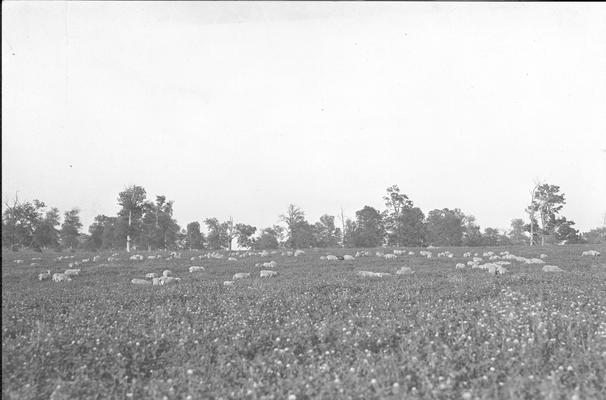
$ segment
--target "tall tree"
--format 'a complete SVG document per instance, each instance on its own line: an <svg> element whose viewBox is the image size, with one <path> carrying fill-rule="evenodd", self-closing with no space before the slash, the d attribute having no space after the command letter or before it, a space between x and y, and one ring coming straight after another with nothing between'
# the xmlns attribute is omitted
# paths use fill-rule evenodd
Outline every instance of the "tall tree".
<svg viewBox="0 0 606 400"><path fill-rule="evenodd" d="M80 210L78 208L74 208L70 210L65 212L63 222L61 225L60 236L63 247L66 248L75 249L78 245L78 238L80 234L80 230L82 226L79 215Z"/></svg>
<svg viewBox="0 0 606 400"><path fill-rule="evenodd" d="M300 208L292 204L290 204L285 214L280 215L281 221L285 223L287 228L287 238L285 246L291 248L295 248L302 241L297 238L298 235L303 234L307 224L304 213Z"/></svg>
<svg viewBox="0 0 606 400"><path fill-rule="evenodd" d="M209 249L216 250L223 249L228 247L228 236L227 227L228 227L226 223L220 223L217 218L209 218L204 221L208 228L209 232L207 236L207 241Z"/></svg>
<svg viewBox="0 0 606 400"><path fill-rule="evenodd" d="M39 245L35 240L34 234L41 224L45 204L37 199L32 202L22 202L16 197L12 205L7 202L2 215L2 241L4 246L9 246L12 250L17 250L22 247L31 247L38 250L40 249Z"/></svg>
<svg viewBox="0 0 606 400"><path fill-rule="evenodd" d="M34 242L41 248L47 248L49 247L57 249L60 247L59 240L59 231L57 227L60 225L60 214L58 208L52 208L46 212L38 227L34 232Z"/></svg>
<svg viewBox="0 0 606 400"><path fill-rule="evenodd" d="M205 240L203 233L201 231L200 223L195 221L188 224L186 228L186 233L185 246L190 249L203 249Z"/></svg>
<svg viewBox="0 0 606 400"><path fill-rule="evenodd" d="M323 248L335 247L339 245L341 241L341 230L335 226L335 217L328 215L324 215L320 217L319 222L316 222L313 227L315 246Z"/></svg>
<svg viewBox="0 0 606 400"><path fill-rule="evenodd" d="M237 239L238 246L245 248L250 248L254 242L251 238L256 232L257 228L253 226L241 223L239 223L234 226L235 235Z"/></svg>
<svg viewBox="0 0 606 400"><path fill-rule="evenodd" d="M525 234L525 225L524 221L520 218L511 220L511 229L509 232L509 237L512 244L517 245L524 244L527 238Z"/></svg>
<svg viewBox="0 0 606 400"><path fill-rule="evenodd" d="M557 218L554 225L555 237L558 242L563 243L569 244L578 243L582 240L578 230L574 228L575 222L564 217L559 217L561 218Z"/></svg>
<svg viewBox="0 0 606 400"><path fill-rule="evenodd" d="M560 193L560 187L556 185L545 184L537 185L533 191L532 201L528 208L529 212L536 216L538 212L540 225L541 243L544 246L546 236L554 234L557 216L565 203L565 197L563 193Z"/></svg>
<svg viewBox="0 0 606 400"><path fill-rule="evenodd" d="M372 207L368 206L364 206L362 209L356 212L356 228L353 240L355 247L377 247L382 245L384 241L385 232L382 215L379 211Z"/></svg>
<svg viewBox="0 0 606 400"><path fill-rule="evenodd" d="M424 221L425 217L420 208L414 206L413 202L405 194L401 194L398 185L393 185L387 189L387 195L383 197L387 208L384 214L384 222L386 227L388 244L394 246L422 246L425 242L425 232Z"/></svg>
<svg viewBox="0 0 606 400"><path fill-rule="evenodd" d="M255 240L252 243L253 248L257 250L273 249L277 249L279 245L280 236L280 232L274 227L262 229L260 236Z"/></svg>
<svg viewBox="0 0 606 400"><path fill-rule="evenodd" d="M127 222L126 237L126 251L130 252L133 237L138 237L140 233L140 221L143 214L145 202L146 202L146 192L144 188L136 185L133 185L128 187L118 195L118 203L122 208L118 214Z"/></svg>
<svg viewBox="0 0 606 400"><path fill-rule="evenodd" d="M465 215L462 222L463 224L463 231L462 244L465 246L482 246L482 233L480 227L476 222L475 216L471 215Z"/></svg>
<svg viewBox="0 0 606 400"><path fill-rule="evenodd" d="M463 232L463 224L464 216L459 209L451 210L447 208L441 209L443 210L436 209L429 212L427 219L428 240L431 244L439 246L459 246L462 244Z"/></svg>

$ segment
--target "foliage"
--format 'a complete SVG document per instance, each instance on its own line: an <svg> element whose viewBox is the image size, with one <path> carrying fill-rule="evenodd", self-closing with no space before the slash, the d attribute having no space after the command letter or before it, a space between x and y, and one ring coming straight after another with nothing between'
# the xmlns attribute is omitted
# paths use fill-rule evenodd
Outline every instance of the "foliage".
<svg viewBox="0 0 606 400"><path fill-rule="evenodd" d="M257 229L253 226L241 223L237 223L234 228L237 241L238 245L243 248L251 248L253 243L252 237L255 233Z"/></svg>
<svg viewBox="0 0 606 400"><path fill-rule="evenodd" d="M203 233L201 231L200 223L195 221L187 224L186 230L185 247L191 250L194 249L203 249L206 240Z"/></svg>
<svg viewBox="0 0 606 400"><path fill-rule="evenodd" d="M420 208L414 206L413 202L404 194L400 194L400 188L396 185L387 188L387 195L383 197L387 208L383 215L383 219L387 237L387 244L395 247L406 246L421 246L425 244L426 240L426 232L424 222L425 217Z"/></svg>
<svg viewBox="0 0 606 400"><path fill-rule="evenodd" d="M356 219L355 226L352 226L351 239L350 239L354 247L375 247L380 246L383 244L385 236L385 231L382 214L377 210L370 206L364 206L362 209L356 212Z"/></svg>
<svg viewBox="0 0 606 400"><path fill-rule="evenodd" d="M451 210L447 208L441 209L443 210L436 209L429 212L427 219L427 232L428 242L436 246L459 246L462 244L463 236L463 222L465 218L462 212L458 209Z"/></svg>
<svg viewBox="0 0 606 400"><path fill-rule="evenodd" d="M61 242L64 248L69 248L74 249L78 247L78 238L80 234L80 230L82 226L79 215L80 210L78 208L74 208L64 213L64 218L59 235L60 233Z"/></svg>

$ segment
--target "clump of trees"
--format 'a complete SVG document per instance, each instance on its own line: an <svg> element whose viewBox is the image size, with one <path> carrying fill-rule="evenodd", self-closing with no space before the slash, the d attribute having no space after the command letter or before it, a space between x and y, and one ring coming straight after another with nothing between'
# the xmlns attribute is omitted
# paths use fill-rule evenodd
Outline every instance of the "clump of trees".
<svg viewBox="0 0 606 400"><path fill-rule="evenodd" d="M531 202L525 211L528 215L528 223L521 218L513 219L507 232L486 226L482 232L473 215L466 214L457 208L433 209L426 214L396 185L388 187L383 198L385 209L379 210L367 205L355 212L355 219L345 218L341 212L341 228L335 225L335 216L324 214L314 224L308 221L302 209L293 204L289 205L285 213L279 216L280 224L260 229L244 223L234 223L233 217L223 222L214 217L203 219L208 234L202 233L200 221L192 221L182 230L173 217L174 202L160 194L150 201L144 188L136 185L126 187L117 197L118 212L115 216L97 215L88 229L88 233L83 233L78 208L65 211L61 222L61 211L38 200L20 202L17 197L12 204L5 203L2 215L2 246L15 250L30 248L41 251L45 249L85 249L91 251L114 249L138 250L173 249L186 249L231 250L235 244L240 248L263 249L289 248L374 247L385 245L398 247L441 246L490 246L526 244L530 245L560 243L606 243L606 225L581 234L574 227L575 223L560 214L566 202L559 186L537 182L531 191Z"/></svg>

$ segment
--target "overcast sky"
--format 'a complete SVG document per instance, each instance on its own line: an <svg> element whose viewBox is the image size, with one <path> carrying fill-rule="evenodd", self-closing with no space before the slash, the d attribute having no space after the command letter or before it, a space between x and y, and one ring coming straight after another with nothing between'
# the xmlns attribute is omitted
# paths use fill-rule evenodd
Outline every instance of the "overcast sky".
<svg viewBox="0 0 606 400"><path fill-rule="evenodd" d="M152 198L161 193L174 201L175 217L181 226L213 216L263 227L275 224L290 202L302 207L311 223L325 213L336 215L341 206L348 217L367 204L383 210L382 196L389 185L396 184L427 214L433 208L460 208L486 227L508 228L511 219L523 216L535 178L560 186L568 201L562 212L583 231L601 225L606 208L606 4L476 3L374 3L78 2L27 2L2 2L2 199L42 200L62 210L78 206L86 227L97 214L116 215L118 194L127 184L141 184Z"/></svg>

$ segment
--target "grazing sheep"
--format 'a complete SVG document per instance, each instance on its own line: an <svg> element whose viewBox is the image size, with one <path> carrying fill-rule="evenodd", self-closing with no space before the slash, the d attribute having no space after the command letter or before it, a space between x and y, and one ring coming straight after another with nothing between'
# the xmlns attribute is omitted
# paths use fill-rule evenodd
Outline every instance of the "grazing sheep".
<svg viewBox="0 0 606 400"><path fill-rule="evenodd" d="M269 252L265 250L261 252L260 256L263 257L267 257L269 256Z"/></svg>
<svg viewBox="0 0 606 400"><path fill-rule="evenodd" d="M530 259L526 259L524 262L527 264L542 264L546 263L542 260L538 258L534 258Z"/></svg>
<svg viewBox="0 0 606 400"><path fill-rule="evenodd" d="M147 273L145 276L145 278L151 279L159 277L157 273Z"/></svg>
<svg viewBox="0 0 606 400"><path fill-rule="evenodd" d="M463 254L463 257L468 258L472 256L471 252L467 252Z"/></svg>
<svg viewBox="0 0 606 400"><path fill-rule="evenodd" d="M38 276L38 278L40 281L49 280L51 279L51 273L48 269L46 273L40 273Z"/></svg>
<svg viewBox="0 0 606 400"><path fill-rule="evenodd" d="M394 254L385 254L384 257L386 259L394 259L398 257Z"/></svg>
<svg viewBox="0 0 606 400"><path fill-rule="evenodd" d="M551 265L545 265L542 267L542 271L545 272L564 272L564 270L557 266Z"/></svg>
<svg viewBox="0 0 606 400"><path fill-rule="evenodd" d="M191 266L190 265L189 270L190 273L203 271L206 269L202 266Z"/></svg>
<svg viewBox="0 0 606 400"><path fill-rule="evenodd" d="M509 271L502 266L497 264L490 263L488 264L484 264L487 270L490 274L499 275L504 274L508 272Z"/></svg>
<svg viewBox="0 0 606 400"><path fill-rule="evenodd" d="M43 259L39 257L34 257L30 260L33 261L40 261Z"/></svg>
<svg viewBox="0 0 606 400"><path fill-rule="evenodd" d="M545 254L540 254L539 258L543 260L547 259L549 257Z"/></svg>
<svg viewBox="0 0 606 400"><path fill-rule="evenodd" d="M81 270L79 269L68 269L66 270L65 270L64 274L68 276L72 276L79 275L79 274Z"/></svg>
<svg viewBox="0 0 606 400"><path fill-rule="evenodd" d="M97 255L98 256L94 256L92 260L92 262L98 262L101 258L101 256Z"/></svg>
<svg viewBox="0 0 606 400"><path fill-rule="evenodd" d="M150 285L153 283L149 281L144 279L140 279L134 278L136 279L132 279L131 282L132 284L143 285Z"/></svg>
<svg viewBox="0 0 606 400"><path fill-rule="evenodd" d="M152 278L152 284L153 286L157 286L161 285L161 278L159 277L156 277Z"/></svg>
<svg viewBox="0 0 606 400"><path fill-rule="evenodd" d="M392 274L388 273L379 273L368 271L357 271L357 273L356 274L361 277L381 278L384 276L389 276Z"/></svg>
<svg viewBox="0 0 606 400"><path fill-rule="evenodd" d="M327 257L326 256L322 256L321 255L320 260L327 260Z"/></svg>
<svg viewBox="0 0 606 400"><path fill-rule="evenodd" d="M235 281L241 279L249 278L250 277L250 273L237 273L233 275L232 280Z"/></svg>
<svg viewBox="0 0 606 400"><path fill-rule="evenodd" d="M157 278L160 280L160 285L165 285L174 284L178 283L181 279L176 277L172 277L168 276L169 277L164 276L164 277Z"/></svg>
<svg viewBox="0 0 606 400"><path fill-rule="evenodd" d="M223 284L225 286L232 286L234 285L234 281L224 281Z"/></svg>
<svg viewBox="0 0 606 400"><path fill-rule="evenodd" d="M600 256L600 252L593 250L589 250L587 251L583 251L582 256L591 256L595 257Z"/></svg>
<svg viewBox="0 0 606 400"><path fill-rule="evenodd" d="M384 255L384 253L379 251L377 251L376 254L377 257L383 257Z"/></svg>
<svg viewBox="0 0 606 400"><path fill-rule="evenodd" d="M172 272L169 270L164 270L162 274L163 277L168 277L172 275Z"/></svg>
<svg viewBox="0 0 606 400"><path fill-rule="evenodd" d="M343 258L344 256L344 260L351 261L355 260L355 258L353 256L349 255L344 255Z"/></svg>
<svg viewBox="0 0 606 400"><path fill-rule="evenodd" d="M465 268L465 264L461 263L457 263L455 267L455 269L463 269Z"/></svg>
<svg viewBox="0 0 606 400"><path fill-rule="evenodd" d="M30 266L34 267L39 266L41 265L38 263L31 263Z"/></svg>
<svg viewBox="0 0 606 400"><path fill-rule="evenodd" d="M83 264L91 262L90 261L90 259L86 258L88 259L84 259L80 261L83 263Z"/></svg>
<svg viewBox="0 0 606 400"><path fill-rule="evenodd" d="M409 250L408 255L414 255L416 254L412 251L410 251Z"/></svg>
<svg viewBox="0 0 606 400"><path fill-rule="evenodd" d="M405 253L403 250L394 249L393 252L393 253L397 255L401 255Z"/></svg>
<svg viewBox="0 0 606 400"><path fill-rule="evenodd" d="M273 277L277 276L278 273L276 271L270 270L261 270L260 273L260 277L263 278Z"/></svg>
<svg viewBox="0 0 606 400"><path fill-rule="evenodd" d="M277 262L276 262L272 260L271 262L264 262L261 266L264 268L277 268Z"/></svg>
<svg viewBox="0 0 606 400"><path fill-rule="evenodd" d="M130 260L138 261L142 261L143 260L143 256L141 255L135 254L130 257Z"/></svg>
<svg viewBox="0 0 606 400"><path fill-rule="evenodd" d="M412 274L415 272L409 267L403 266L395 272L397 273L395 274L400 275Z"/></svg>
<svg viewBox="0 0 606 400"><path fill-rule="evenodd" d="M480 257L475 257L474 255L473 260L475 262L481 262L484 260Z"/></svg>
<svg viewBox="0 0 606 400"><path fill-rule="evenodd" d="M297 257L305 254L306 253L302 250L297 250L294 252L294 256Z"/></svg>
<svg viewBox="0 0 606 400"><path fill-rule="evenodd" d="M336 256L332 255L327 255L326 258L326 260L333 261L335 261L339 259Z"/></svg>
<svg viewBox="0 0 606 400"><path fill-rule="evenodd" d="M55 282L69 282L72 280L71 277L63 273L55 273L54 275L53 273L52 280Z"/></svg>

